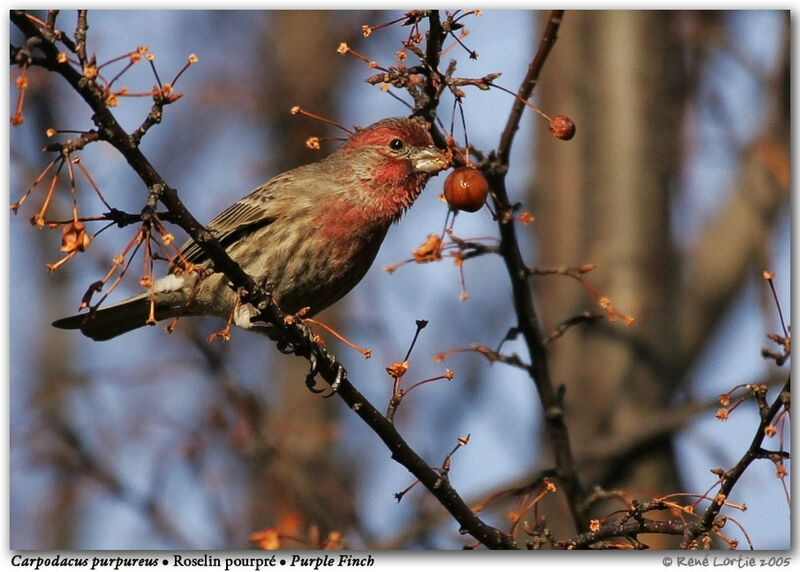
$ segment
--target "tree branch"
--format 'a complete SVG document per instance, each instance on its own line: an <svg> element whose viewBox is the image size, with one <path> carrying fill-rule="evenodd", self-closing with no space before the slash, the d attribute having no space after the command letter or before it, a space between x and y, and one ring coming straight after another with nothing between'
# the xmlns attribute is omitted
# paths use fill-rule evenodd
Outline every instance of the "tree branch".
<svg viewBox="0 0 800 572"><path fill-rule="evenodd" d="M539 75L557 39L557 34L563 19L564 10L553 10L550 15L536 55L529 65L528 70L519 90L506 123L497 152L497 157L500 164L507 167L509 163L510 152L514 137L519 127L519 123L525 108L525 103L530 97L538 81Z"/></svg>
<svg viewBox="0 0 800 572"><path fill-rule="evenodd" d="M588 512L584 502L585 494L579 479L565 420L561 393L553 385L548 364L548 338L542 331L528 279L529 270L522 257L513 217L508 215L511 204L505 184L505 176L508 170L511 145L525 107L524 103L531 95L543 66L555 42L564 12L556 10L551 13L537 52L520 87L501 138L495 161L491 162L487 175L498 217L498 226L501 239L500 248L510 279L515 310L518 321L518 331L522 334L531 357L531 365L528 371L535 384L543 407L546 429L557 471L557 477L564 488L575 526L578 531L586 531L589 524Z"/></svg>
<svg viewBox="0 0 800 572"><path fill-rule="evenodd" d="M191 214L180 199L176 190L168 185L139 149L138 140L128 135L116 120L107 105L100 87L66 62L58 62L59 50L46 32L29 19L25 11L13 10L10 19L27 37L39 39L38 47L45 55L43 66L61 75L92 109L100 137L116 148L147 187L169 211L175 223L186 231L212 261L215 271L224 273L235 289L246 292L244 300L259 309L264 317L281 332L281 344L296 355L306 358L312 364L308 382L313 382L313 376L318 373L350 407L384 442L392 453L392 458L407 468L442 504L460 524L462 533L468 533L489 548L515 548L514 540L501 531L485 524L471 510L452 487L446 477L433 470L408 445L389 421L356 390L349 380L346 371L336 357L315 341L302 320L287 320L287 315L279 308L270 295L234 262L213 236Z"/></svg>
<svg viewBox="0 0 800 572"><path fill-rule="evenodd" d="M688 548L690 543L700 535L711 530L728 496L745 471L754 460L765 457L762 444L767 434L766 428L771 425L778 414L784 407L788 410L790 405L790 376L776 398L769 407L766 407L766 386L759 386L755 396L758 401L761 412L761 420L748 449L734 467L725 472L722 477L722 483L716 496L706 510L701 520L691 525L687 530L682 543L682 548Z"/></svg>

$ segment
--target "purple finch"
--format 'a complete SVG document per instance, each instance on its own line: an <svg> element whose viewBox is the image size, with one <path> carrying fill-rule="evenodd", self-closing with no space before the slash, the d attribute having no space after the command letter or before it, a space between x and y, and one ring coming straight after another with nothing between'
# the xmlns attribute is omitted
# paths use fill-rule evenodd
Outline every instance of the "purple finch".
<svg viewBox="0 0 800 572"><path fill-rule="evenodd" d="M315 314L343 297L361 280L373 262L390 225L397 220L419 195L430 177L449 166L447 155L433 146L432 138L424 125L414 119L390 118L357 131L340 147L324 159L286 172L273 178L219 214L207 226L234 261L257 280L262 280L284 312L292 314L309 307L307 315ZM79 329L87 336L96 340L106 340L145 325L150 315L152 295L156 321L179 316L208 315L228 318L233 313L236 326L268 330L264 323L250 321L258 312L248 304L236 305L236 294L224 274L215 271L197 243L190 241L182 247L182 255L192 265L205 267L206 273L172 271L156 282L153 294L149 291L108 307L58 320L52 325L67 329Z"/></svg>

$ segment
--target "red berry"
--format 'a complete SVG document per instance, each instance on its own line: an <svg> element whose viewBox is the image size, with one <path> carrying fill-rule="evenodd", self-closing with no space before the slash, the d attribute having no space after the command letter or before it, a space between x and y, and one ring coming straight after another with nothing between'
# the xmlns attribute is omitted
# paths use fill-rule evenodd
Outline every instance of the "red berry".
<svg viewBox="0 0 800 572"><path fill-rule="evenodd" d="M551 118L549 122L549 131L556 137L563 140L570 140L575 134L576 129L574 124L571 119L563 115L556 115Z"/></svg>
<svg viewBox="0 0 800 572"><path fill-rule="evenodd" d="M483 206L487 198L489 189L488 182L478 169L471 167L460 167L453 170L448 176L444 184L444 194L445 198L452 209L470 212L476 212Z"/></svg>

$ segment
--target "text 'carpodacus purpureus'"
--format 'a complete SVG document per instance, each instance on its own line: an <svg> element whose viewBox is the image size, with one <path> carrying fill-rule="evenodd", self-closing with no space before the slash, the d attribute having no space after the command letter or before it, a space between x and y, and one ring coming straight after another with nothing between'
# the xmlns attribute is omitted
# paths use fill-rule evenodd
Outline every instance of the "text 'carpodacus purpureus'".
<svg viewBox="0 0 800 572"><path fill-rule="evenodd" d="M414 119L390 118L357 131L339 148L322 160L286 172L273 178L221 213L207 225L233 260L257 280L265 280L267 288L284 312L294 314L305 307L312 316L340 299L360 281L370 267L389 228L416 199L431 176L450 165L447 156L433 145L432 138L424 125ZM178 316L207 315L229 318L236 302L236 294L223 274L213 272L210 262L196 243L190 241L182 247L182 255L189 262L212 272L173 272L155 282L154 293L147 292L106 308L57 320L53 325L60 328L78 329L94 340L105 340L147 324L153 298L156 321ZM250 321L258 312L247 304L238 306L234 315L236 325L245 328L257 326Z"/></svg>

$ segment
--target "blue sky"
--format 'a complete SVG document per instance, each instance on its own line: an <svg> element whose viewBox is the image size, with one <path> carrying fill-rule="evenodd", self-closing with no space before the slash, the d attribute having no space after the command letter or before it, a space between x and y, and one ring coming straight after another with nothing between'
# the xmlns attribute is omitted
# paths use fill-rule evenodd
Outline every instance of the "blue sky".
<svg viewBox="0 0 800 572"><path fill-rule="evenodd" d="M444 213L437 197L443 178L435 179L405 219L391 231L371 271L348 301L355 329L378 341L371 361L350 360L351 377L372 384L382 381L380 364L394 361L413 335L413 318L431 316L446 308L453 322L431 324L422 334L424 340L448 340L448 333L480 317L493 297L495 277L504 271L497 260L465 265L470 301L458 303L458 272L450 263L402 268L390 276L380 268L408 257L409 245L417 245L428 232L440 232ZM453 419L442 405L450 396L447 384L432 384L404 403L398 419L407 425L408 438L430 459L443 450L428 437L446 427L444 442L471 433L470 447L459 453L450 478L464 497L472 497L518 474L520 457L536 464L536 445L512 438L512 433L533 435L537 421L529 414L539 406L526 377L509 368L479 364L457 357L452 367L490 379L490 386L479 386L481 408ZM91 14L93 50L113 54L145 42L157 56L158 70L179 70L189 52L197 53L201 63L182 77L179 84L189 99L201 91L208 73L225 63L226 48L211 45L208 37L174 32L190 28L182 12L150 13L135 11ZM214 144L204 146L189 172L176 173L171 180L180 189L225 189L232 194L199 192L191 195L192 212L204 221L265 178L251 169L263 148L261 135L254 132L246 114L233 113L226 131L209 134ZM709 352L697 366L692 391L699 399L713 397L737 383L760 379L769 365L757 355L767 326L777 331L776 322L762 324L759 311L765 285L755 277L736 303ZM736 149L713 144L718 126L698 109L697 147L688 162L674 216L677 244L687 247L724 198L732 178ZM43 348L36 348L34 330L51 319L37 313L35 319L14 304L15 296L37 291L39 283L50 278L42 266L30 267L32 242L26 216L11 220L10 262L13 273L10 360L12 422L26 423L26 374ZM414 507L411 503L394 503L393 494L409 484L409 474L401 467L387 462L388 456L354 416L343 416L348 451L364 450L367 463L359 478L365 520L375 537L388 537ZM475 64L461 57L459 71L467 76L502 70L501 86L517 88L531 54L519 48L532 27L533 13L488 11L472 24L468 44L478 47L480 58ZM702 492L714 481L708 469L736 461L751 437L755 421L751 412L739 410L723 429L727 438L719 441L720 423L710 413L687 428L676 441L677 450L684 456L688 489ZM771 464L761 462L752 468L739 487L748 498L748 512L735 516L746 528L757 548L780 548L789 545L788 508ZM711 58L706 88L717 90L739 120L735 124L736 141L745 146L756 135L765 112L757 83L724 54ZM780 14L741 12L729 17L729 31L741 50L764 70L773 69L780 46ZM153 540L138 515L118 503L102 499L88 504L86 519L77 536L88 546L105 546L116 533L146 543ZM352 91L339 119L343 124L365 124L384 116L405 114L403 106L360 81L369 70L353 64L347 83ZM498 129L512 102L508 95L495 90L466 98L470 140L478 148L488 149L497 146ZM159 343L149 331L139 331L120 343L103 344L101 353L92 342L78 342L73 355L93 371L112 370L117 363L146 358ZM13 466L19 460L12 448L12 515L19 524L51 483L42 473ZM790 229L788 212L771 248L777 287L786 316L790 308ZM511 161L513 171L507 181L512 192L523 193L533 168L525 158L533 142L531 113L526 115ZM176 420L194 414L195 402L186 399L186 391L193 391L191 371L176 371L173 384L157 387ZM112 384L93 393L97 403L72 403L89 425L101 409L108 422L127 408ZM119 461L133 484L145 487L154 453L145 446ZM103 188L136 188L120 161L92 161L93 176L108 181ZM495 228L488 216L460 215L456 229L461 236L495 235ZM216 531L203 520L204 506L189 494L184 500L197 538L213 538ZM126 127L138 125L147 100L123 105L117 111ZM416 378L439 374L441 365L421 359L414 362ZM11 200L27 186L30 174L11 171ZM376 298L384 314L409 316L407 321L387 324L374 314ZM88 115L78 105L75 115L64 113L61 122L84 126ZM368 385L361 390L377 402L384 400L388 386ZM12 145L41 145L33 134L12 134ZM74 283L66 297L78 302L86 284ZM191 101L168 108L168 114L192 113ZM369 56L391 62L395 43L387 42L387 51ZM494 345L499 333L491 330L481 342ZM155 162L170 171L169 157L157 157ZM91 261L76 261L75 268L97 268ZM102 524L111 517L117 522L113 529ZM158 427L146 429L158 438ZM149 74L143 66L134 73Z"/></svg>

